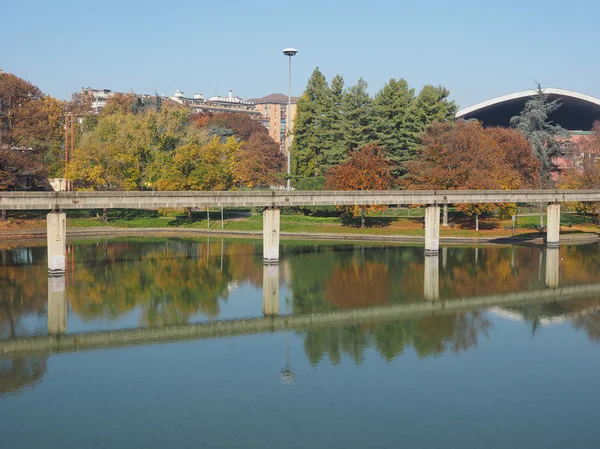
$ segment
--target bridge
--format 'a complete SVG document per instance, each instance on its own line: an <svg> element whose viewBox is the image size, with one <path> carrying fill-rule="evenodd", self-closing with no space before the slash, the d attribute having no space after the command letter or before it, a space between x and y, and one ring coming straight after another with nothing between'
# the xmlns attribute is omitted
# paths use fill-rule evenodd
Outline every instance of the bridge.
<svg viewBox="0 0 600 449"><path fill-rule="evenodd" d="M263 218L263 259L266 264L279 263L280 208L288 206L403 205L427 205L425 216L425 255L437 255L439 251L440 206L451 204L492 203L547 203L547 235L546 242L549 247L558 247L560 228L560 202L600 202L600 190L473 190L469 191L451 190L418 191L398 190L384 191L226 191L204 192L197 191L177 192L130 191L116 192L0 192L0 210L50 210L47 217L49 262L49 273L63 274L65 269L66 227L65 209L109 209L113 208L136 209L223 207L264 207Z"/></svg>

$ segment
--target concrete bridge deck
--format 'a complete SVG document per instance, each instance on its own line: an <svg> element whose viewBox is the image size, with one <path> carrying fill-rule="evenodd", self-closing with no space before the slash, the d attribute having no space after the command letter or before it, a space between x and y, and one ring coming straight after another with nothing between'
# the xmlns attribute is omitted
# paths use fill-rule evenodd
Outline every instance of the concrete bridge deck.
<svg viewBox="0 0 600 449"><path fill-rule="evenodd" d="M515 293L458 298L447 300L394 305L319 313L307 315L273 316L262 318L241 319L159 328L147 328L85 333L0 340L0 356L32 352L59 353L101 348L135 346L163 342L229 337L291 330L296 331L305 331L317 326L346 325L363 323L388 321L408 316L434 315L467 311L483 307L547 303L594 296L600 294L600 284L582 285Z"/></svg>
<svg viewBox="0 0 600 449"><path fill-rule="evenodd" d="M600 202L600 190L483 190L479 191L441 190L430 191L391 190L387 191L215 191L205 192L195 191L177 192L129 191L93 192L78 191L74 192L0 192L0 210L46 210L122 208L127 209L145 209L199 207L265 207L355 205L359 204L380 205L434 205L480 203L543 203L580 202Z"/></svg>

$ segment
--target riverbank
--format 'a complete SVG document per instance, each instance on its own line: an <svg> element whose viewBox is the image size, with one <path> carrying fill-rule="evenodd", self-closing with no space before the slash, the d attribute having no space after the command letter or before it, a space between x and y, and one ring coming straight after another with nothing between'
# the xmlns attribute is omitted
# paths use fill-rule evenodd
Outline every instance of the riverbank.
<svg viewBox="0 0 600 449"><path fill-rule="evenodd" d="M92 228L67 228L67 234L68 238L90 238L97 237L112 238L130 236L184 236L240 238L262 239L262 231L207 230L190 228L120 228L107 226ZM424 242L424 236L413 235L363 234L352 233L294 232L281 232L281 239L303 239L333 241L349 241L411 243L419 244ZM516 244L543 244L545 234L537 232L503 236L441 236L439 241L443 244ZM28 239L45 239L47 234L45 229L14 229L10 230L0 230L0 242L5 242ZM561 234L561 242L570 244L585 243L600 241L599 233L568 231Z"/></svg>
<svg viewBox="0 0 600 449"><path fill-rule="evenodd" d="M262 238L262 214L247 212L226 212L222 221L220 212L211 212L208 218L205 212L194 211L191 217L179 214L160 215L152 210L114 213L107 222L98 217L67 216L67 236L72 237L108 237L130 235L199 235L241 238ZM411 242L420 243L424 241L422 217L393 215L369 217L366 228L360 228L355 220L346 221L339 217L292 215L283 214L281 218L281 238L386 242ZM440 240L443 244L479 243L510 243L514 242L536 244L542 244L545 234L534 228L539 222L539 216L518 217L520 226L513 234L510 220L504 221L493 218L480 219L480 231L472 230L473 224L470 220L458 220L449 227L441 227ZM30 238L46 238L46 222L44 213L12 215L7 222L0 222L0 240L10 240ZM573 214L562 214L561 219L561 240L565 242L587 242L599 240L600 227L591 223L584 217Z"/></svg>

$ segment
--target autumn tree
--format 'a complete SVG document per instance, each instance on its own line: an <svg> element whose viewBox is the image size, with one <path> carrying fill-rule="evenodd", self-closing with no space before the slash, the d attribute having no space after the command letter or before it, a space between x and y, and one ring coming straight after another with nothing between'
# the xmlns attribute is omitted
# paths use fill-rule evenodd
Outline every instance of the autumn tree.
<svg viewBox="0 0 600 449"><path fill-rule="evenodd" d="M236 163L241 144L232 137L223 142L216 136L204 145L188 144L177 147L170 157L164 160L163 168L156 182L157 189L169 191L182 190L227 190L232 188L236 180L235 173Z"/></svg>
<svg viewBox="0 0 600 449"><path fill-rule="evenodd" d="M281 185L283 180L282 175L286 165L286 157L281 151L278 144L266 133L257 133L252 135L247 142L243 142L238 161L236 171L239 182L249 187L277 185Z"/></svg>
<svg viewBox="0 0 600 449"><path fill-rule="evenodd" d="M573 168L567 170L564 174L558 185L559 189L600 189L600 122L596 122L593 127L590 135L586 136L581 140L575 144L572 152ZM600 212L600 203L576 203L569 205L577 210L586 213L592 213L598 215Z"/></svg>
<svg viewBox="0 0 600 449"><path fill-rule="evenodd" d="M213 115L209 115L207 120L201 125L203 121L202 116L194 117L198 127L202 127L219 126L230 129L237 138L245 141L250 139L251 136L255 134L264 134L268 135L267 129L260 123L252 119L248 114L242 113L218 113Z"/></svg>
<svg viewBox="0 0 600 449"><path fill-rule="evenodd" d="M134 95L130 94L119 93L115 93L114 95L109 96L105 106L102 109L101 114L106 115L117 114L117 113L126 114L132 112L136 103L136 99Z"/></svg>
<svg viewBox="0 0 600 449"><path fill-rule="evenodd" d="M422 146L418 149L417 158L404 164L407 171L404 186L409 189L477 190L516 189L529 184L532 176L536 176L535 163L527 154L526 146L522 144L514 149L510 143L519 139L499 130L486 130L477 122L467 122L461 121L454 124L440 122L432 124L424 134L422 140ZM491 212L498 207L493 204L471 204L458 207L469 216L474 216L477 222L480 215ZM525 169L519 167L518 157L524 157L524 164L532 166Z"/></svg>
<svg viewBox="0 0 600 449"><path fill-rule="evenodd" d="M14 143L13 138L13 131L20 123L24 118L24 109L27 104L41 98L43 94L39 88L31 83L9 73L0 73L0 140L10 145Z"/></svg>
<svg viewBox="0 0 600 449"><path fill-rule="evenodd" d="M385 157L382 149L375 144L366 144L362 149L352 152L348 161L332 168L327 175L327 187L336 190L387 190L392 188L393 180L392 173L393 165ZM365 214L372 214L385 209L387 206L375 205L356 205L352 206L345 206L341 209L354 217L361 216L361 227L365 228Z"/></svg>
<svg viewBox="0 0 600 449"><path fill-rule="evenodd" d="M0 191L35 190L45 190L47 182L46 175L47 175L45 167L34 154L0 148Z"/></svg>

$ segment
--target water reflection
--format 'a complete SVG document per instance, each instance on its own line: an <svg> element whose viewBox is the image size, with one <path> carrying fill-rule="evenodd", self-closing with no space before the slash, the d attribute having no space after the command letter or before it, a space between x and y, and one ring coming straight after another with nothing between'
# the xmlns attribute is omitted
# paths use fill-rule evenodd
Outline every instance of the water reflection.
<svg viewBox="0 0 600 449"><path fill-rule="evenodd" d="M545 283L548 288L557 288L559 284L559 261L560 257L558 248L546 248L545 252L546 258L546 268Z"/></svg>
<svg viewBox="0 0 600 449"><path fill-rule="evenodd" d="M332 365L340 364L343 354L359 365L364 361L364 354L369 347L373 347L388 362L401 355L411 346L419 357L435 356L447 351L457 353L475 346L481 336L488 337L491 323L482 312L472 312L396 320L384 323L368 323L361 325L330 327L306 332L305 352L311 364L316 367L326 356Z"/></svg>
<svg viewBox="0 0 600 449"><path fill-rule="evenodd" d="M426 300L431 301L439 300L439 256L435 255L436 256L429 256L425 257L424 266L424 296Z"/></svg>
<svg viewBox="0 0 600 449"><path fill-rule="evenodd" d="M0 338L14 337L44 333L59 334L69 331L69 321L77 320L79 331L108 329L107 323L118 323L126 316L135 326L150 327L180 325L223 317L223 308L228 309L227 318L240 318L250 316L276 316L280 314L280 288L284 288L290 306L284 313L303 314L393 304L407 304L481 295L526 291L597 282L600 263L599 245L564 246L559 248L517 247L442 248L440 257L423 257L422 248L342 245L321 243L287 242L282 245L282 266L263 267L260 242L247 241L237 242L212 239L193 240L144 238L70 244L67 250L67 277L46 280L45 247L1 248L2 271L0 278ZM262 315L260 301L251 306L252 298L246 295L244 313L239 303L229 304L232 293L240 292L243 286L262 287Z"/></svg>
<svg viewBox="0 0 600 449"><path fill-rule="evenodd" d="M24 390L33 387L40 382L47 370L47 355L26 355L19 356L0 358L0 397L11 394L18 394Z"/></svg>
<svg viewBox="0 0 600 449"><path fill-rule="evenodd" d="M263 265L263 314L266 316L276 316L280 314L279 282L279 264Z"/></svg>
<svg viewBox="0 0 600 449"><path fill-rule="evenodd" d="M55 277L57 276L48 276L48 299L47 310L48 332L49 335L56 335L65 334L67 330L67 305L65 285L65 276Z"/></svg>

